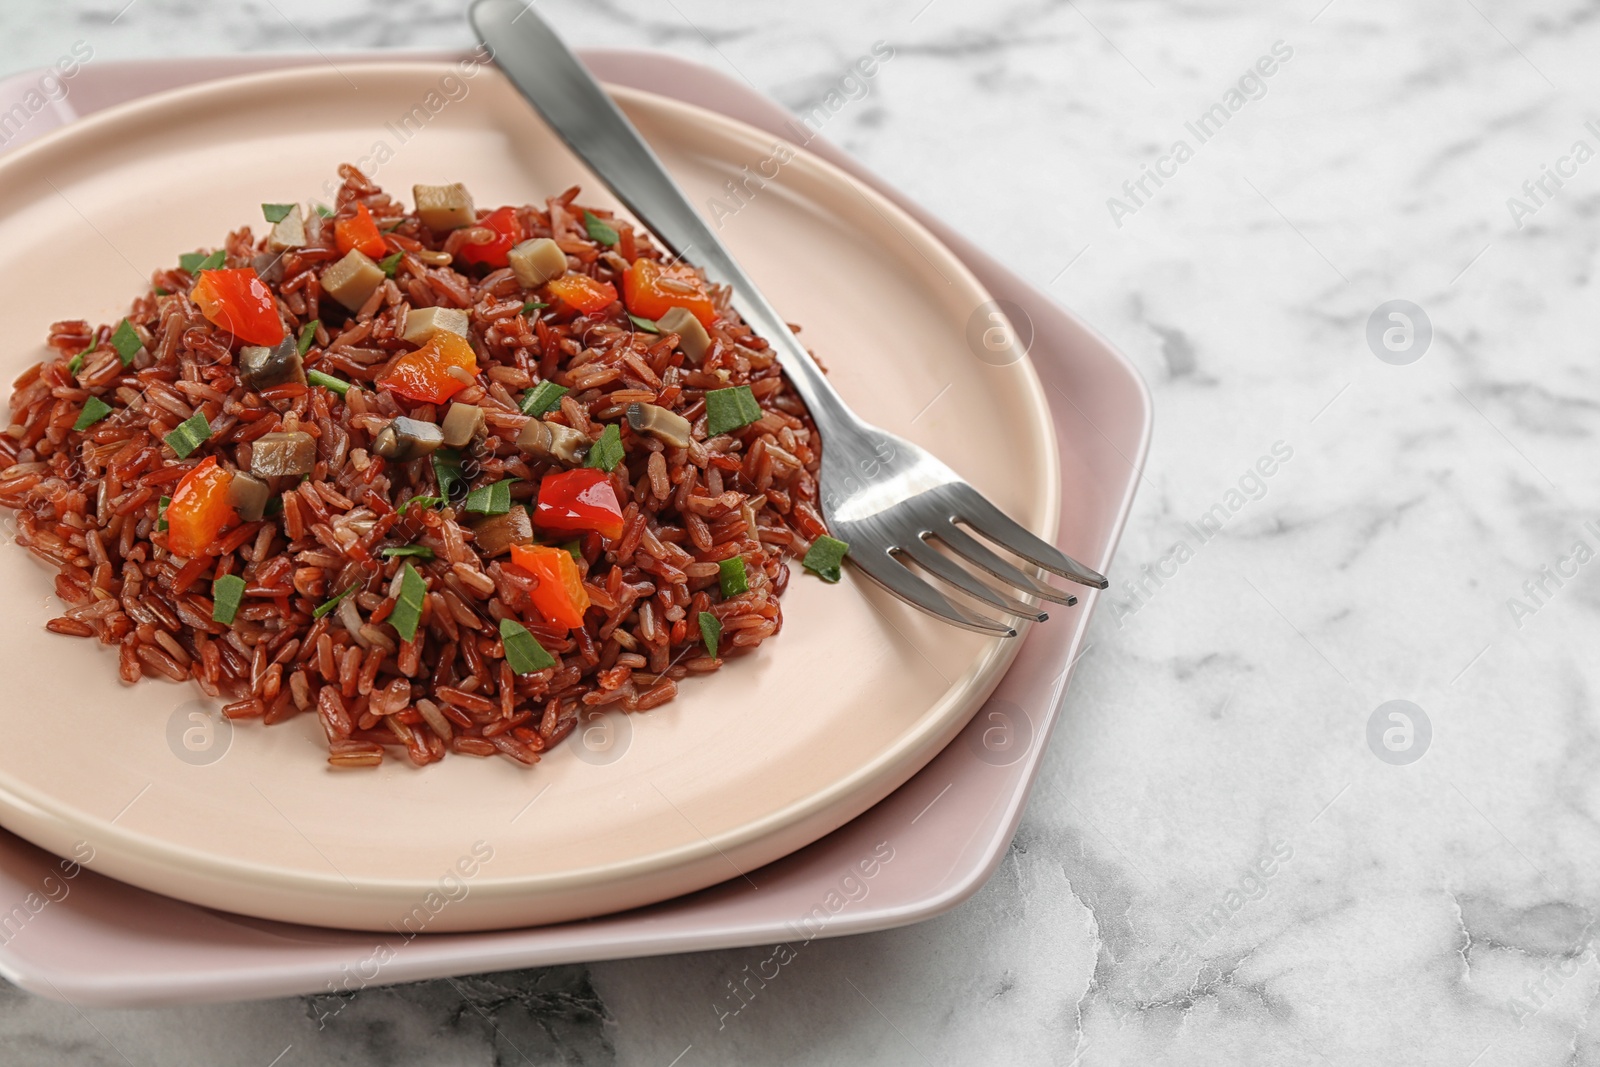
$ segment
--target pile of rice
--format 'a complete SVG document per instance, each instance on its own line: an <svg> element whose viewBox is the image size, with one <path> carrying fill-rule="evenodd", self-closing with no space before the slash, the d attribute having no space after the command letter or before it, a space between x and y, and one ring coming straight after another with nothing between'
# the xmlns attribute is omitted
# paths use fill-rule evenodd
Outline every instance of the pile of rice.
<svg viewBox="0 0 1600 1067"><path fill-rule="evenodd" d="M183 269L159 270L126 316L145 346L126 367L111 343L112 326L55 322L47 340L55 354L15 380L9 429L0 438L0 505L16 510L17 541L58 569L54 590L68 608L48 629L117 647L121 679L193 680L233 718L279 723L304 713L318 716L335 766L375 766L394 748L419 766L454 752L534 763L591 709L646 710L672 699L685 675L707 673L780 632L788 564L825 531L817 506L818 433L768 348L728 306L725 288L713 287L718 312L705 362L690 366L672 338L638 330L620 301L589 317L546 297L548 308L507 269L462 266L454 252L491 235L472 226L438 235L348 164L333 212L347 219L364 203L399 259L394 274L353 314L322 293L319 275L338 258L331 219L307 212L307 244L273 257L247 227L227 237L225 267L256 266L292 335L319 320L304 366L355 382L344 398L317 385L283 385L257 394L244 386L234 363L242 342L205 319L189 295L196 279ZM579 567L591 604L581 628L552 628L530 604L527 573L476 551L471 529L452 507L396 509L413 497L440 494L430 461L389 462L371 452L372 437L397 415L434 419L436 410L371 384L413 346L399 340L408 312L432 306L468 309L480 374L453 400L483 407L488 418L473 484L514 477L513 505L530 504L549 468L515 448L523 391L547 379L571 390L547 417L597 440L606 424L619 424L627 455L610 476L626 520L620 538L583 537ZM316 438L316 466L307 480L281 489L281 510L227 531L198 559L174 557L158 524L158 502L202 459L247 470L252 440L295 424ZM601 209L589 209L618 235L614 246L591 240L576 188L517 212L529 237L553 237L574 270L623 289L621 274L636 257L666 259L646 234ZM707 439L705 391L747 384L763 411L759 421ZM405 641L387 623L399 568L410 561L430 587L414 641ZM683 449L634 433L622 415L631 402L658 404L690 420L693 440ZM508 617L524 623L558 666L518 677L505 660L497 622ZM227 573L243 577L247 592L231 626L213 622L212 580ZM211 423L211 439L182 461L162 439L198 411ZM719 584L719 560L744 558L749 591L724 599ZM696 619L711 612L723 628L718 658L710 657ZM72 428L91 394L113 410L82 433ZM381 558L383 546L427 544L432 561ZM357 591L319 619L313 610L352 585Z"/></svg>

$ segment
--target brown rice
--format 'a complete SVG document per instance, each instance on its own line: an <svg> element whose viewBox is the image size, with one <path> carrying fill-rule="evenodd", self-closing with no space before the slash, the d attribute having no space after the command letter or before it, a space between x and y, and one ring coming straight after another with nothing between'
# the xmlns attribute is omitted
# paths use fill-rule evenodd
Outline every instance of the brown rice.
<svg viewBox="0 0 1600 1067"><path fill-rule="evenodd" d="M58 569L54 589L68 609L46 629L118 648L121 679L192 680L234 718L279 723L303 713L318 716L334 766L374 766L395 748L419 766L454 752L532 762L572 731L584 709L648 710L672 698L685 676L712 671L778 633L788 566L824 529L817 507L817 431L762 338L754 336L713 286L718 313L703 363L689 366L674 340L635 328L621 302L588 316L560 304L525 314L524 303L541 299L506 269L450 265L475 226L438 236L348 164L334 210L343 219L365 204L399 264L357 314L324 295L320 275L337 257L331 219L308 218L308 242L273 261L248 227L228 236L226 267L258 266L291 333L320 321L304 365L355 383L345 397L312 385L249 391L235 366L240 341L205 319L189 295L196 279L183 269L158 270L127 316L145 346L126 367L111 344L112 327L67 320L49 328L52 355L15 380L9 431L0 436L0 506L15 509L18 542ZM484 408L488 432L475 456L474 485L512 478L514 503L530 503L550 465L518 451L519 392L548 379L571 390L547 417L596 441L607 425L619 425L627 455L610 476L625 516L620 538L583 537L579 569L592 605L571 631L546 621L528 599L534 579L502 558L485 559L455 508L395 510L412 497L439 493L429 461L389 462L371 452L373 435L397 415L433 419L436 410L372 385L410 347L399 338L407 313L432 306L468 309L480 372L454 400ZM282 512L226 529L198 559L169 553L158 503L204 457L247 470L252 440L295 425L316 438L316 467L302 484L275 485ZM516 212L529 236L556 239L574 270L622 289L621 272L637 257L664 259L646 234L601 209L589 209L618 233L614 248L591 240L574 189ZM387 622L401 560L380 558L382 546L426 544L434 559L411 561L429 584L420 627L408 642ZM763 410L759 421L707 440L705 391L747 384ZM681 449L633 432L622 413L634 400L662 406L691 422L691 442ZM497 625L503 617L521 621L558 664L520 677L507 664ZM247 592L231 626L212 621L211 580L230 573L244 578ZM163 438L196 411L211 423L211 439L181 461ZM719 560L743 556L750 590L725 599L718 584ZM703 611L721 620L721 656L709 656L696 621ZM111 414L80 433L72 427L91 395L110 406ZM312 609L351 585L357 592L320 619Z"/></svg>

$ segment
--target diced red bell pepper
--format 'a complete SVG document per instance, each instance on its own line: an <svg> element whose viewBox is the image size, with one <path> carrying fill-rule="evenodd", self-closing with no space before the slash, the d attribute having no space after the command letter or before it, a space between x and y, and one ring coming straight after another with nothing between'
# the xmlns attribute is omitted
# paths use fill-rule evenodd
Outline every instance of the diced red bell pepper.
<svg viewBox="0 0 1600 1067"><path fill-rule="evenodd" d="M535 607L548 622L570 629L583 626L583 613L591 603L573 556L563 548L538 545L512 545L511 552L513 564L538 579L538 584L529 593Z"/></svg>
<svg viewBox="0 0 1600 1067"><path fill-rule="evenodd" d="M604 310L617 300L616 289L609 283L600 282L586 275L573 273L550 281L547 286L550 292L567 304L587 315L594 314Z"/></svg>
<svg viewBox="0 0 1600 1067"><path fill-rule="evenodd" d="M494 240L482 244L466 243L459 248L456 257L466 264L485 264L497 268L508 266L508 253L517 244L525 240L526 232L514 208L507 206L496 210L477 223L478 227L490 229L497 235Z"/></svg>
<svg viewBox="0 0 1600 1067"><path fill-rule="evenodd" d="M209 456L181 478L164 513L168 526L168 547L172 554L189 559L197 558L205 553L224 529L239 521L239 516L230 501L231 472L219 467L215 456Z"/></svg>
<svg viewBox="0 0 1600 1067"><path fill-rule="evenodd" d="M624 526L623 513L609 475L596 468L580 468L545 475L541 482L533 522L546 530L581 532L594 531L611 540L619 538Z"/></svg>
<svg viewBox="0 0 1600 1067"><path fill-rule="evenodd" d="M400 358L376 384L418 402L444 403L468 384L449 372L453 368L458 368L470 376L478 374L476 356L469 342L456 334L441 329L423 347Z"/></svg>
<svg viewBox="0 0 1600 1067"><path fill-rule="evenodd" d="M252 345L273 347L283 340L286 331L270 290L252 268L204 270L190 292L192 298L206 319Z"/></svg>
<svg viewBox="0 0 1600 1067"><path fill-rule="evenodd" d="M365 255L375 260L385 256L387 249L380 232L366 205L357 204L355 217L338 220L335 224L336 244L341 254L347 254L353 250L359 250Z"/></svg>
<svg viewBox="0 0 1600 1067"><path fill-rule="evenodd" d="M652 320L659 319L675 306L690 311L703 326L710 327L715 320L716 310L708 285L692 267L682 263L664 265L656 261L642 258L635 261L624 274L625 303L632 314Z"/></svg>

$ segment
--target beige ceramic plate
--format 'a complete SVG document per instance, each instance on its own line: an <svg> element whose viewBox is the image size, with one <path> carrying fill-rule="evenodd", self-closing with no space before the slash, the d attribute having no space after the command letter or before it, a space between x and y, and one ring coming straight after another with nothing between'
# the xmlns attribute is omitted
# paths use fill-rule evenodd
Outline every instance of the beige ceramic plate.
<svg viewBox="0 0 1600 1067"><path fill-rule="evenodd" d="M48 571L17 545L0 546L0 667L7 684L0 755L0 824L61 855L90 856L93 868L163 894L256 916L337 927L445 931L533 924L594 915L671 897L750 871L832 830L887 795L945 745L995 685L1019 646L944 626L879 593L849 572L838 587L798 573L788 589L783 633L711 678L689 680L671 705L593 728L587 747L568 741L533 768L456 756L422 771L392 760L374 772L330 772L315 718L224 731L196 690L160 682L120 685L109 649L43 631L58 610ZM259 203L319 199L340 161L360 162L393 193L408 198L412 182L466 181L480 204L534 201L581 182L591 203L611 199L493 70L463 82L436 64L394 64L337 70L310 68L230 80L152 98L80 122L0 163L0 292L7 375L42 357L48 323L69 317L114 322L153 270L247 222L260 232ZM722 226L729 245L829 366L842 393L864 416L933 450L1018 519L1049 537L1058 511L1055 451L1039 385L1027 363L997 369L972 356L964 340L968 316L988 297L955 258L906 215L826 164L801 154ZM726 192L725 182L773 155L771 138L722 117L637 91L615 95L697 205Z"/></svg>

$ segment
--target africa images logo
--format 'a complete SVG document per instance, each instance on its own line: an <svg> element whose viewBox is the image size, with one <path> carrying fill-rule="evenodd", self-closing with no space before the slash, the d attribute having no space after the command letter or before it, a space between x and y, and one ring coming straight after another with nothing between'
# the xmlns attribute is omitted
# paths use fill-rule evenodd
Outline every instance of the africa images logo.
<svg viewBox="0 0 1600 1067"><path fill-rule="evenodd" d="M1215 138L1226 124L1250 102L1264 98L1268 92L1268 80L1295 55L1292 47L1280 39L1272 44L1269 55L1262 55L1222 95L1220 101L1213 103L1194 120L1185 122L1184 129L1196 140L1193 146L1186 137L1175 140L1168 151L1151 163L1142 163L1140 175L1122 183L1123 197L1108 197L1107 206L1111 221L1120 230L1126 217L1133 215L1153 200L1160 189L1179 174L1179 168L1194 158L1198 147Z"/></svg>

